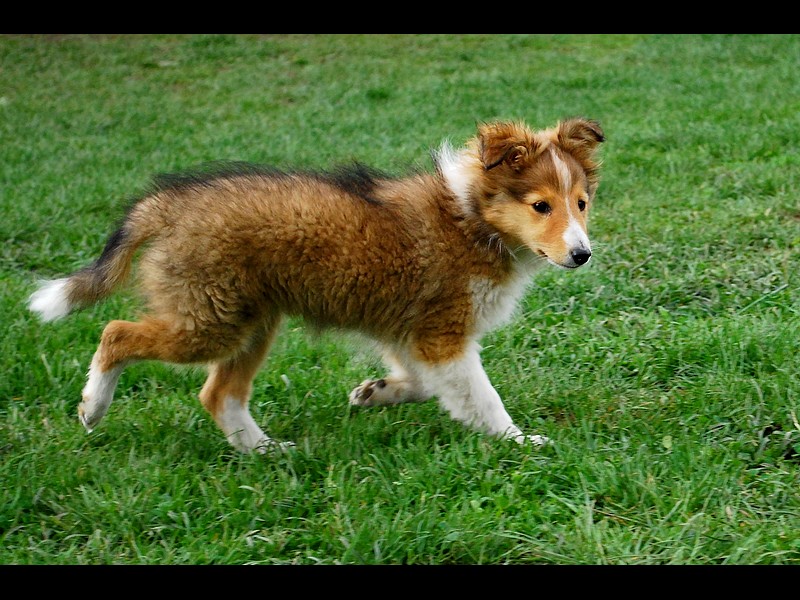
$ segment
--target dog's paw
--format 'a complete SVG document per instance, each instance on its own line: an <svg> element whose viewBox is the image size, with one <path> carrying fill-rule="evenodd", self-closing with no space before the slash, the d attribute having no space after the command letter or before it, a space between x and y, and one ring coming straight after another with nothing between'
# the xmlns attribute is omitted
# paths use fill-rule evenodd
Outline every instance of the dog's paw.
<svg viewBox="0 0 800 600"><path fill-rule="evenodd" d="M244 427L227 436L228 441L235 449L244 454L278 455L291 451L295 446L294 442L286 441L279 441L271 438L258 428L255 424L250 428Z"/></svg>
<svg viewBox="0 0 800 600"><path fill-rule="evenodd" d="M386 382L383 378L376 380L365 380L358 386L352 390L349 396L349 404L356 406L371 406L382 403L380 401L376 402L377 398L376 391L381 390L386 387Z"/></svg>
<svg viewBox="0 0 800 600"><path fill-rule="evenodd" d="M258 442L256 446L251 451L258 454L271 454L276 455L285 454L291 451L296 447L295 443L288 441L280 442L270 438L264 438Z"/></svg>
<svg viewBox="0 0 800 600"><path fill-rule="evenodd" d="M101 421L106 412L105 407L94 402L93 402L84 395L83 401L78 405L78 417L80 422L89 434L91 433L96 425Z"/></svg>
<svg viewBox="0 0 800 600"><path fill-rule="evenodd" d="M551 439L542 435L533 435L519 434L512 437L513 440L521 445L529 444L538 448L554 444Z"/></svg>

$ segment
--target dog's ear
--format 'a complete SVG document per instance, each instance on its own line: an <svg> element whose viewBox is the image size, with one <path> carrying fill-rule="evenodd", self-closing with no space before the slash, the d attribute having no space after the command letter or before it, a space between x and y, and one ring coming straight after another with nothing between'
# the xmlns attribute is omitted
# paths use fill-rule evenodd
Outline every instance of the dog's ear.
<svg viewBox="0 0 800 600"><path fill-rule="evenodd" d="M579 159L588 160L592 158L599 144L605 140L604 132L597 121L577 117L560 122L557 129L557 139L560 146L565 150L571 153Z"/></svg>
<svg viewBox="0 0 800 600"><path fill-rule="evenodd" d="M478 128L478 138L480 146L480 157L486 171L496 167L501 164L506 164L515 171L520 172L535 154L536 142L531 131L523 125L507 122L482 123Z"/></svg>

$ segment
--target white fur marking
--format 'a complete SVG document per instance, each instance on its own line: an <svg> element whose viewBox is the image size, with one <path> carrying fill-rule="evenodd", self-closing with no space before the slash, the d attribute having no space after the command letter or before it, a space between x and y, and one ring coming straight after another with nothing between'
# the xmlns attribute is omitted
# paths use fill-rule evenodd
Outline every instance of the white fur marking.
<svg viewBox="0 0 800 600"><path fill-rule="evenodd" d="M568 248L573 249L577 249L590 250L590 243L588 237L578 221L570 214L568 226L563 235L563 238Z"/></svg>
<svg viewBox="0 0 800 600"><path fill-rule="evenodd" d="M481 364L476 343L462 358L442 365L420 365L423 385L431 390L439 399L440 403L454 419L492 435L515 440L520 443L527 441L541 445L545 441L539 436L532 437L525 436L508 415L498 394L491 384Z"/></svg>
<svg viewBox="0 0 800 600"><path fill-rule="evenodd" d="M568 216L568 225L563 234L563 239L566 245L569 250L578 250L576 249L590 250L590 242L582 226L575 216L570 203L569 195L571 188L571 176L568 168L565 162L555 152L551 147L551 156L562 186L564 193L564 200Z"/></svg>
<svg viewBox="0 0 800 600"><path fill-rule="evenodd" d="M558 156L553 148L550 148L550 153L559 178L563 190L568 193L571 187L571 174L565 162Z"/></svg>
<svg viewBox="0 0 800 600"><path fill-rule="evenodd" d="M447 185L455 197L465 214L474 212L469 200L471 188L473 184L472 166L469 162L477 162L476 158L470 155L466 149L455 150L448 141L444 141L435 155L435 161L444 178Z"/></svg>
<svg viewBox="0 0 800 600"><path fill-rule="evenodd" d="M222 409L216 416L217 422L231 444L238 450L244 452L255 451L263 454L272 449L284 450L293 445L289 442L279 443L273 440L262 431L251 416L247 407L237 397L225 397Z"/></svg>
<svg viewBox="0 0 800 600"><path fill-rule="evenodd" d="M52 321L66 316L71 311L71 306L66 295L66 285L69 278L63 278L41 283L39 289L30 296L29 301L29 310L39 314L40 318L45 321Z"/></svg>
<svg viewBox="0 0 800 600"><path fill-rule="evenodd" d="M470 282L471 293L476 326L476 335L480 336L505 323L510 319L529 282L530 271L522 269L503 285L499 285L486 278L480 277L473 278ZM541 266L541 261L537 261L531 266Z"/></svg>
<svg viewBox="0 0 800 600"><path fill-rule="evenodd" d="M83 399L78 408L79 419L89 433L96 426L106 413L112 401L119 378L124 366L119 365L104 372L100 369L98 353L95 353L90 366L87 380L82 393Z"/></svg>

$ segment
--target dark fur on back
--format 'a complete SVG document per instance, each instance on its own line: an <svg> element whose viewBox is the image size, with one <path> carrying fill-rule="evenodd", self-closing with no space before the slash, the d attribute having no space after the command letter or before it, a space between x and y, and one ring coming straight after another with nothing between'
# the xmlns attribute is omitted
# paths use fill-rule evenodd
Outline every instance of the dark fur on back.
<svg viewBox="0 0 800 600"><path fill-rule="evenodd" d="M241 161L216 161L202 164L190 169L173 173L163 173L155 176L148 194L159 192L181 192L193 189L212 187L221 180L229 181L239 178L266 178L275 180L291 178L295 175L312 178L335 187L347 193L361 198L370 204L382 204L373 194L378 180L393 179L387 174L358 162L338 167L331 171L285 171L275 167Z"/></svg>
<svg viewBox="0 0 800 600"><path fill-rule="evenodd" d="M391 179L385 174L361 163L355 162L350 165L342 166L329 173L318 173L313 175L322 181L330 183L346 192L359 197L372 204L382 204L374 197L373 192L378 179Z"/></svg>
<svg viewBox="0 0 800 600"><path fill-rule="evenodd" d="M204 163L188 169L176 172L156 174L153 178L152 185L147 194L172 191L179 192L208 187L213 187L216 182L241 177L263 177L276 178L287 177L289 174L273 167L240 161L213 161L215 162Z"/></svg>

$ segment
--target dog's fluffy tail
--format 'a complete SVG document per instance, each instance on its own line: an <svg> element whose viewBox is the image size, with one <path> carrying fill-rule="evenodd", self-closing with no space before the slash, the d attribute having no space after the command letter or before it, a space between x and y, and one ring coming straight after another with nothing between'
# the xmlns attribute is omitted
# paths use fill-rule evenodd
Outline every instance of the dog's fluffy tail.
<svg viewBox="0 0 800 600"><path fill-rule="evenodd" d="M28 306L31 311L38 314L43 321L51 321L64 317L74 310L90 306L106 298L129 277L135 251L140 245L154 234L152 219L148 219L148 213L152 214L155 203L152 197L138 202L125 218L122 224L108 239L100 257L91 264L64 278L41 282L38 290L30 296Z"/></svg>

